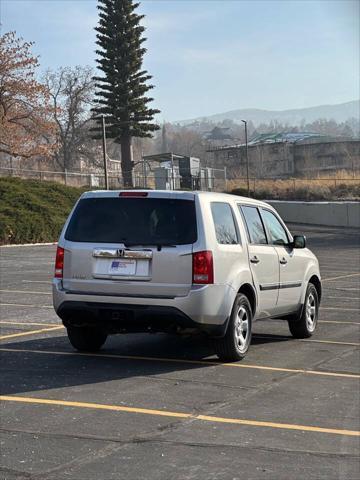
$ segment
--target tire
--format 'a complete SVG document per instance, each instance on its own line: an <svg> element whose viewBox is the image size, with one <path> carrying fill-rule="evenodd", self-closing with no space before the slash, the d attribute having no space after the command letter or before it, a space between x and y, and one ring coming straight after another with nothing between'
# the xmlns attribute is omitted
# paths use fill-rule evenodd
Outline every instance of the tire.
<svg viewBox="0 0 360 480"><path fill-rule="evenodd" d="M252 325L253 315L250 303L247 297L243 294L238 294L235 299L226 333L224 337L218 339L214 339L214 349L220 360L230 362L242 360L245 356L250 346L252 333Z"/></svg>
<svg viewBox="0 0 360 480"><path fill-rule="evenodd" d="M315 331L317 326L318 321L319 307L319 300L317 291L315 287L312 283L309 283L306 291L304 303L301 314L297 319L288 321L289 329L291 333L294 338L302 339L311 337Z"/></svg>
<svg viewBox="0 0 360 480"><path fill-rule="evenodd" d="M67 331L68 337L71 344L75 349L81 352L95 352L99 350L104 344L107 338L107 333L102 330L98 328L92 327L76 327L68 326Z"/></svg>

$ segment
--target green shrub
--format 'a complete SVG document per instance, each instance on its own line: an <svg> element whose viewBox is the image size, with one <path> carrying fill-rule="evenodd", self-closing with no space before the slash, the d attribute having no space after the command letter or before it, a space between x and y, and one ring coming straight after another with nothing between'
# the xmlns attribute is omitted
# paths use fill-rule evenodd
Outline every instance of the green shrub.
<svg viewBox="0 0 360 480"><path fill-rule="evenodd" d="M42 182L31 180L24 180L16 178L0 178L0 244L32 243L41 242L52 242L57 240L63 225L74 204L78 198L86 189L82 189L49 182Z"/></svg>

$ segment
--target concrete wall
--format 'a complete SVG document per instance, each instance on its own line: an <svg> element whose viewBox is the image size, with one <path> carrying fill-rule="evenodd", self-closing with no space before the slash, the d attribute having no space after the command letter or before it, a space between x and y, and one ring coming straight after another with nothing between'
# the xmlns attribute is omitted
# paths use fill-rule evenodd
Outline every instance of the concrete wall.
<svg viewBox="0 0 360 480"><path fill-rule="evenodd" d="M313 172L324 172L341 169L356 170L360 167L360 141L344 141L342 142L331 142L325 143L317 142L309 144L294 144L293 157L295 174L310 174Z"/></svg>
<svg viewBox="0 0 360 480"><path fill-rule="evenodd" d="M360 202L312 202L290 201L277 201L271 200L267 202L275 208L286 222L299 223L314 225L345 227L360 228Z"/></svg>
<svg viewBox="0 0 360 480"><path fill-rule="evenodd" d="M299 175L311 175L319 173L327 174L332 171L336 171L340 169L355 171L360 169L360 141L337 141L333 142L294 143L282 142L249 146L249 159L250 175L258 178L291 177ZM246 177L246 151L244 146L229 147L211 152L213 156L209 161L212 166L222 168L226 165L229 178Z"/></svg>

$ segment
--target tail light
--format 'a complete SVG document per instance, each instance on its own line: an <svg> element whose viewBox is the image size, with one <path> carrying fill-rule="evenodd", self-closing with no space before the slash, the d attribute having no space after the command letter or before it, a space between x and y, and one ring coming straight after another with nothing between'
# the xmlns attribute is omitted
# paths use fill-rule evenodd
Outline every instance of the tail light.
<svg viewBox="0 0 360 480"><path fill-rule="evenodd" d="M119 193L119 197L131 197L135 198L142 197L146 197L148 196L148 192L140 191L125 191Z"/></svg>
<svg viewBox="0 0 360 480"><path fill-rule="evenodd" d="M63 248L58 246L57 248L56 255L55 266L55 270L54 277L57 278L63 278L64 257L64 250Z"/></svg>
<svg viewBox="0 0 360 480"><path fill-rule="evenodd" d="M193 276L192 280L193 284L214 284L213 260L212 251L202 251L200 252L193 253Z"/></svg>

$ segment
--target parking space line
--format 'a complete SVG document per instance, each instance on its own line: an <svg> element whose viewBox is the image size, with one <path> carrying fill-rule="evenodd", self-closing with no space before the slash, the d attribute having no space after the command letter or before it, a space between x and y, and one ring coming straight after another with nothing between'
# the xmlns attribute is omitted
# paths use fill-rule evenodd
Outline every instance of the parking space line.
<svg viewBox="0 0 360 480"><path fill-rule="evenodd" d="M4 340L6 339L24 336L32 335L40 333L53 331L56 330L62 329L65 327L61 326L53 326L55 327L41 329L35 330L13 334L11 334L0 336L0 340Z"/></svg>
<svg viewBox="0 0 360 480"><path fill-rule="evenodd" d="M356 379L360 379L360 374L352 373L346 373L298 369L276 367L257 365L234 363L225 363L208 360L196 360L172 358L138 356L97 353L99 354L80 352L71 352L47 350L16 349L4 347L0 347L0 351L15 353L29 353L49 355L70 356L80 356L96 358L107 358L121 360L128 360L175 363L195 365L220 366L234 368L250 369L281 372L288 373L293 373L313 375Z"/></svg>
<svg viewBox="0 0 360 480"><path fill-rule="evenodd" d="M13 290L6 290L0 289L0 292L7 293L13 293L30 294L39 294L48 295L52 295L52 293L50 292L31 291Z"/></svg>
<svg viewBox="0 0 360 480"><path fill-rule="evenodd" d="M51 285L53 283L50 281L44 281L28 280L22 280L23 283L34 283L49 284Z"/></svg>
<svg viewBox="0 0 360 480"><path fill-rule="evenodd" d="M351 346L355 346L359 347L360 345L360 343L356 342L343 342L327 340L308 339L301 339L298 341L305 342L318 343L331 344L340 345Z"/></svg>
<svg viewBox="0 0 360 480"><path fill-rule="evenodd" d="M220 417L205 415L144 408L92 403L40 398L1 395L0 400L7 402L15 402L31 404L60 406L87 409L100 410L105 410L109 411L167 417L184 419L197 420L205 422L231 424L280 429L311 432L338 435L360 437L360 431L313 426L295 424L291 424L244 419Z"/></svg>
<svg viewBox="0 0 360 480"><path fill-rule="evenodd" d="M9 306L22 307L39 308L46 308L53 309L53 306L47 305L37 305L25 304L7 303L0 303L0 306Z"/></svg>
<svg viewBox="0 0 360 480"><path fill-rule="evenodd" d="M346 300L360 300L360 297L350 297L338 296L324 295L324 299L336 299L341 301Z"/></svg>
<svg viewBox="0 0 360 480"><path fill-rule="evenodd" d="M322 279L322 282L329 281L337 280L339 279L352 277L356 276L360 276L360 273L355 273L353 274L341 275L341 276L326 278Z"/></svg>
<svg viewBox="0 0 360 480"><path fill-rule="evenodd" d="M0 324L9 325L24 325L24 326L28 325L33 326L43 326L45 327L50 326L48 327L59 325L59 323L49 323L31 322L22 322L10 321L6 321L2 320L1 322L0 320Z"/></svg>
<svg viewBox="0 0 360 480"><path fill-rule="evenodd" d="M356 325L360 325L360 322L344 321L330 321L322 320L318 322L320 323L324 323L337 324L347 324Z"/></svg>
<svg viewBox="0 0 360 480"><path fill-rule="evenodd" d="M323 343L326 344L345 345L348 346L360 346L360 343L350 342L333 341L329 340L311 339L298 339L299 342ZM269 335L254 334L252 338L259 338L268 339L269 341L274 340L292 340L292 337L281 336Z"/></svg>
<svg viewBox="0 0 360 480"><path fill-rule="evenodd" d="M334 307L321 307L321 310L334 310L351 311L356 311L360 313L360 308L352 308Z"/></svg>

